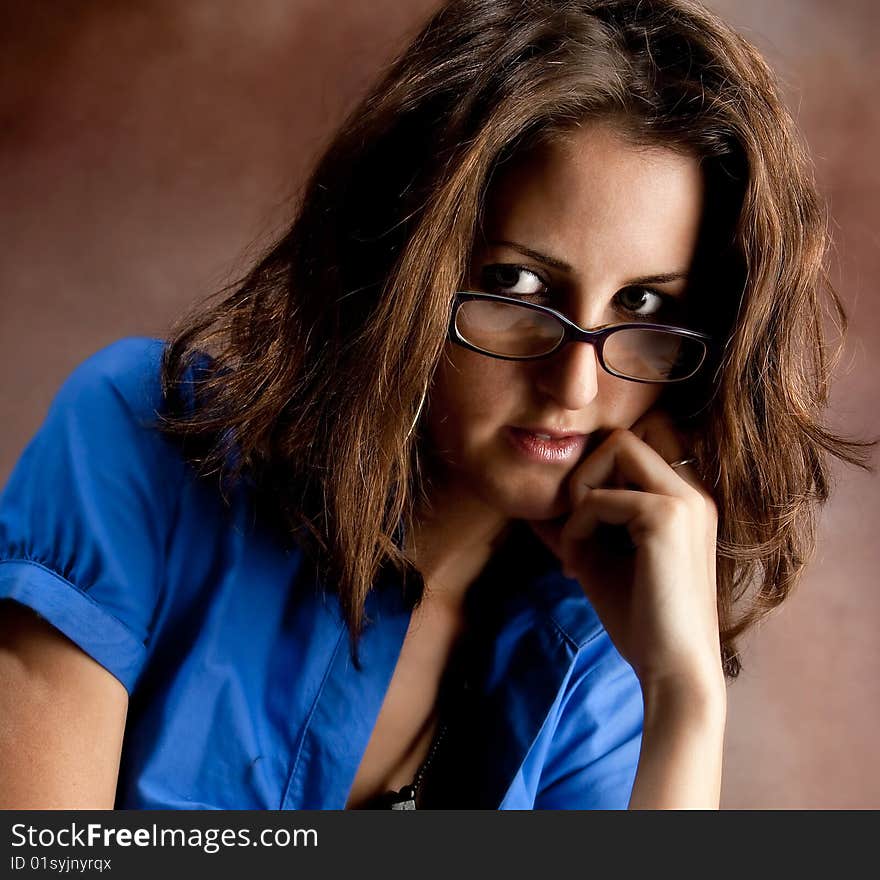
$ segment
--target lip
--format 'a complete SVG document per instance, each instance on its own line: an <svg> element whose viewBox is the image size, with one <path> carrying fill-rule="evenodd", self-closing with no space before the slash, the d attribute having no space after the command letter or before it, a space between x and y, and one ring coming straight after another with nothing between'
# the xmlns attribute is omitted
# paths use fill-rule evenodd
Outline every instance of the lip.
<svg viewBox="0 0 880 880"><path fill-rule="evenodd" d="M570 437L587 436L584 432L562 429L558 430L542 426L513 426L515 430L525 431L535 434L545 434L550 436L554 440Z"/></svg>
<svg viewBox="0 0 880 880"><path fill-rule="evenodd" d="M518 428L511 426L506 429L506 435L513 448L527 459L543 463L575 463L584 451L588 434L567 434L557 431ZM536 432L550 435L550 439L543 439L536 436Z"/></svg>

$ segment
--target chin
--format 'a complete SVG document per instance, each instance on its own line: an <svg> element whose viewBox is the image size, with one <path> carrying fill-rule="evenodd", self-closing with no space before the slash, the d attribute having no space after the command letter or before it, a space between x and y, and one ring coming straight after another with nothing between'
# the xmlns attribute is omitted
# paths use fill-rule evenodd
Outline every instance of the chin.
<svg viewBox="0 0 880 880"><path fill-rule="evenodd" d="M491 492L493 505L511 519L533 520L537 521L555 519L569 512L570 506L566 479L562 478L556 481L545 480L539 485L495 485Z"/></svg>
<svg viewBox="0 0 880 880"><path fill-rule="evenodd" d="M529 501L515 507L510 514L510 518L534 521L554 520L568 513L570 509L568 502L558 501L547 503L542 503L534 501Z"/></svg>

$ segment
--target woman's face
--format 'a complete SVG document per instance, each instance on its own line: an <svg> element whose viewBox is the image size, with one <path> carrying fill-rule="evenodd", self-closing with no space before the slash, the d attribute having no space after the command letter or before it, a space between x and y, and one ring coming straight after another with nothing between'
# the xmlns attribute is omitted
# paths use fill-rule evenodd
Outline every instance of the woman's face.
<svg viewBox="0 0 880 880"><path fill-rule="evenodd" d="M647 317L656 322L679 325L686 320L687 275L694 260L703 204L703 182L697 160L668 149L632 146L610 126L596 124L576 129L565 142L542 147L501 169L489 194L483 234L475 244L468 289L518 297L557 309L585 329ZM664 386L614 378L600 367L593 346L575 341L547 359L523 362L494 359L448 342L430 394L425 422L444 491L462 492L500 518L550 519L568 511L567 474L613 428L629 428L657 402ZM560 444L557 453L530 452L522 445L523 429L584 435L583 439Z"/></svg>

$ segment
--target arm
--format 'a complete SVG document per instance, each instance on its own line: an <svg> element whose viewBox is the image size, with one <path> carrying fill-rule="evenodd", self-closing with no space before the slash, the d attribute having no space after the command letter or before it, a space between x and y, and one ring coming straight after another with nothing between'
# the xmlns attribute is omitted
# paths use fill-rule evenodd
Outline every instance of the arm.
<svg viewBox="0 0 880 880"><path fill-rule="evenodd" d="M58 631L19 603L6 601L0 603L0 809L113 809L128 700L124 685Z"/></svg>
<svg viewBox="0 0 880 880"><path fill-rule="evenodd" d="M158 603L172 586L164 563L186 469L178 453L153 427L163 401L158 375L163 345L158 340L126 339L109 346L77 367L58 391L39 430L25 448L0 496L0 598L11 600L0 602L0 807L113 807L128 699L144 666Z"/></svg>
<svg viewBox="0 0 880 880"><path fill-rule="evenodd" d="M640 755L629 806L633 808L718 808L726 699L721 653L716 572L718 514L715 502L699 474L678 460L687 457L688 442L660 410L645 415L630 431L616 430L578 466L570 479L571 513L565 523L532 523L532 527L563 563L563 572L577 579L616 647L632 667L640 683L645 712ZM624 528L628 542L611 541L599 525Z"/></svg>
<svg viewBox="0 0 880 880"><path fill-rule="evenodd" d="M628 809L715 809L719 807L722 770L722 755L726 714L726 694L723 688L686 687L676 684L643 687L645 715L640 758Z"/></svg>

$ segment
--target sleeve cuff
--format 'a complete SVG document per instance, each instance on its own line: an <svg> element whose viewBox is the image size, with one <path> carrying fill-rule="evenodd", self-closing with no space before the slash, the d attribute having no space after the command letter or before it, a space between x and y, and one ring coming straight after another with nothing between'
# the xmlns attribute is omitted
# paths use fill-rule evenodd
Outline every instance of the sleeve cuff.
<svg viewBox="0 0 880 880"><path fill-rule="evenodd" d="M128 627L68 581L39 563L28 560L0 560L0 598L12 599L34 610L118 679L130 694L146 659L146 647Z"/></svg>

